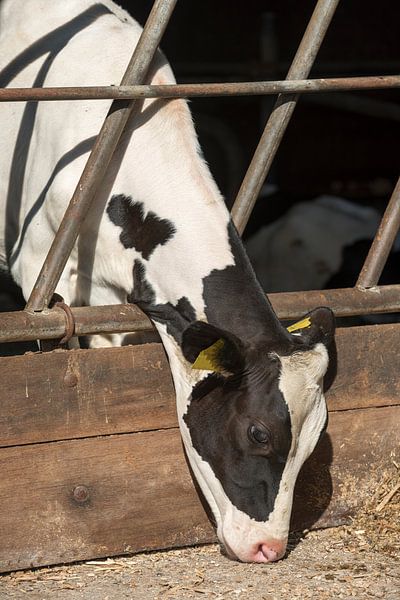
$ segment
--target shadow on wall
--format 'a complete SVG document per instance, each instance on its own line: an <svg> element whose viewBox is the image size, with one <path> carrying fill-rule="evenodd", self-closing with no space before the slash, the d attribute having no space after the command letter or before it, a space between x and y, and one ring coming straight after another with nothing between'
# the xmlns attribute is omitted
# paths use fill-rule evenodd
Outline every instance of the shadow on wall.
<svg viewBox="0 0 400 600"><path fill-rule="evenodd" d="M318 523L322 528L324 514L327 510L331 502L333 491L332 476L331 478L330 468L333 458L333 449L331 439L328 433L325 433L314 451L301 470L297 480L294 495L291 525L291 530L296 531L300 531L313 528Z"/></svg>
<svg viewBox="0 0 400 600"><path fill-rule="evenodd" d="M302 467L297 480L294 494L291 524L291 530L298 531L314 527L317 523L323 525L323 518L331 503L333 492L333 487L330 469L333 459L333 448L330 436L326 431L322 436L312 454ZM329 348L329 367L324 379L324 394L328 391L336 378L337 370L337 349L335 340Z"/></svg>

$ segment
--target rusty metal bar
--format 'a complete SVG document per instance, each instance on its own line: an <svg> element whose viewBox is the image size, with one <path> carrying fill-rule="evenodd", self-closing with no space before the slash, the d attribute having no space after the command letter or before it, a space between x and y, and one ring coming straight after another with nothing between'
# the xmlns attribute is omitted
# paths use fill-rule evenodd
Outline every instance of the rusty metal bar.
<svg viewBox="0 0 400 600"><path fill-rule="evenodd" d="M269 299L279 318L284 320L297 319L317 306L329 306L338 318L359 315L400 312L400 285L391 285L367 289L350 288L330 290L268 294ZM75 335L87 335L103 333L116 333L144 331L153 329L151 322L145 314L134 304L86 307L72 307L72 311L75 322ZM0 313L0 342L59 339L64 336L66 329L66 315L60 307L37 312L20 311Z"/></svg>
<svg viewBox="0 0 400 600"><path fill-rule="evenodd" d="M113 103L105 120L59 228L33 289L27 304L27 310L41 311L48 305L77 238L80 226L84 219L89 209L97 189L103 178L107 168L126 123L132 111L134 102L119 101ZM121 84L126 85L141 83L147 72L175 6L177 0L155 0L144 29L124 75Z"/></svg>
<svg viewBox="0 0 400 600"><path fill-rule="evenodd" d="M385 265L396 236L400 227L400 178L399 178L390 200L386 209L359 276L356 286L360 288L370 288L377 285Z"/></svg>
<svg viewBox="0 0 400 600"><path fill-rule="evenodd" d="M280 95L268 120L253 158L243 181L232 209L232 218L240 234L243 233L261 188L270 168L298 100L298 95ZM318 0L317 4L292 64L287 75L287 80L303 79L307 78L335 11L340 0Z"/></svg>
<svg viewBox="0 0 400 600"><path fill-rule="evenodd" d="M133 305L112 305L108 306L75 307L71 308L75 324L74 334L79 335L106 333L116 333L144 331L153 329L151 322L145 314L137 307ZM66 317L64 311L56 307L38 312L21 311L0 313L0 342L60 339L65 335L66 327Z"/></svg>
<svg viewBox="0 0 400 600"><path fill-rule="evenodd" d="M127 100L142 98L167 98L257 95L272 95L282 93L306 93L336 92L350 90L371 90L400 88L400 75L388 76L355 77L345 78L329 78L274 81L241 82L159 85L144 85L69 87L30 88L0 88L0 102L23 101L88 100L114 99Z"/></svg>
<svg viewBox="0 0 400 600"><path fill-rule="evenodd" d="M269 294L268 297L280 319L285 320L300 318L308 312L319 306L326 306L332 309L336 317L346 317L373 314L400 312L400 285L396 284L365 289L357 288L345 288L309 291L277 293Z"/></svg>

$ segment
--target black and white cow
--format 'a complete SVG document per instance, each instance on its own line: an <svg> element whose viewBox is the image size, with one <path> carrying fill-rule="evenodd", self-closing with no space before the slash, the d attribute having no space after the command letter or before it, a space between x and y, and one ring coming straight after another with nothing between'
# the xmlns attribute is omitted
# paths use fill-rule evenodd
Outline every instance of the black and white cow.
<svg viewBox="0 0 400 600"><path fill-rule="evenodd" d="M158 329L169 358L176 390L179 424L191 467L215 516L218 536L230 556L245 561L266 562L280 559L285 554L294 485L301 466L312 451L326 423L327 414L321 383L328 364L327 347L333 336L333 319L329 309L317 308L302 327L292 335L279 322L254 275L221 196L200 153L188 106L184 100L146 100L139 105L120 143L95 204L85 222L77 244L65 268L57 291L73 306L135 302L150 316ZM108 107L109 101L1 104L0 111L1 130L0 181L2 200L0 260L28 296ZM0 86L101 85L118 83L142 29L110 0L3 0L0 6ZM154 63L150 80L156 84L174 83L172 71L160 52ZM101 343L119 342L114 338Z"/></svg>

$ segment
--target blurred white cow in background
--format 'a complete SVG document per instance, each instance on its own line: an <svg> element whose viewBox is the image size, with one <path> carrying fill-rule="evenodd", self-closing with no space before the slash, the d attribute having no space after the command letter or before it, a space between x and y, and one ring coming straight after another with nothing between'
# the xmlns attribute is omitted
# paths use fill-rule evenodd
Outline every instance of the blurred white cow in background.
<svg viewBox="0 0 400 600"><path fill-rule="evenodd" d="M282 292L321 289L341 267L344 248L358 241L373 238L380 221L380 213L373 208L362 206L338 197L324 195L313 201L297 203L283 216L267 226L263 227L247 240L246 249L261 284L266 292Z"/></svg>

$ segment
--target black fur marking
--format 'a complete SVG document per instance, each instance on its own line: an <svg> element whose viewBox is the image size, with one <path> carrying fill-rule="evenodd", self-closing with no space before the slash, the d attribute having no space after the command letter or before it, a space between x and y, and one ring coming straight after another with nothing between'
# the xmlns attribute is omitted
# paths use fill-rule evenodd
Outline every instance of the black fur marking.
<svg viewBox="0 0 400 600"><path fill-rule="evenodd" d="M276 351L285 353L291 342L289 335L279 321L256 278L237 232L231 221L228 226L228 237L235 263L221 270L213 270L203 281L203 295L205 303L205 311L208 322L228 330L244 340L262 335L270 340Z"/></svg>
<svg viewBox="0 0 400 600"><path fill-rule="evenodd" d="M211 374L194 387L188 411L184 418L189 429L193 446L197 452L211 467L233 505L257 521L266 521L273 509L284 467L292 441L290 418L288 410L278 386L279 365L272 362L266 366L264 376L253 379L250 371L241 378L225 378L217 374ZM271 434L271 443L267 446L256 445L250 441L247 433L250 425L262 422Z"/></svg>
<svg viewBox="0 0 400 600"><path fill-rule="evenodd" d="M130 197L121 194L112 196L107 207L107 213L112 223L121 228L120 241L125 248L134 248L141 253L144 259L148 260L154 250L160 245L164 245L172 238L176 231L174 225L166 219L161 219L154 213L150 211L144 217L144 205L140 202L134 202Z"/></svg>
<svg viewBox="0 0 400 600"><path fill-rule="evenodd" d="M196 318L195 311L188 298L184 297L180 298L176 305L170 303L156 304L154 291L147 281L145 275L145 265L140 261L136 259L133 269L133 291L128 297L128 302L138 305L152 320L166 325L167 331L176 341L180 346L182 342L182 334Z"/></svg>
<svg viewBox="0 0 400 600"><path fill-rule="evenodd" d="M196 384L192 391L191 400L195 401L203 398L216 389L214 388L221 387L224 383L225 379L223 376L216 373L211 373L202 380ZM184 418L186 421L186 416Z"/></svg>
<svg viewBox="0 0 400 600"><path fill-rule="evenodd" d="M332 311L326 308L319 308L309 313L312 324L310 328L299 331L300 335L294 336L283 327L276 315L267 297L258 282L234 225L231 221L228 225L228 237L235 263L221 270L213 270L203 281L203 295L205 303L205 312L208 322L227 330L244 340L262 340L268 344L273 351L282 356L288 355L297 350L307 350L313 347L316 343L321 342L327 346L331 343L334 332L334 321Z"/></svg>
<svg viewBox="0 0 400 600"><path fill-rule="evenodd" d="M204 322L200 321L196 321L185 330L182 337L182 352L184 356L189 362L194 363L200 353L214 344L219 340L223 340L223 344L214 354L214 361L218 368L231 373L239 373L243 371L244 367L244 345L241 340L231 333Z"/></svg>

